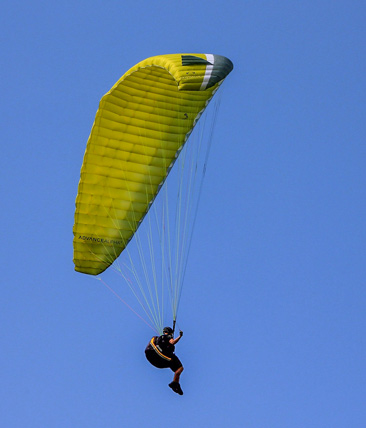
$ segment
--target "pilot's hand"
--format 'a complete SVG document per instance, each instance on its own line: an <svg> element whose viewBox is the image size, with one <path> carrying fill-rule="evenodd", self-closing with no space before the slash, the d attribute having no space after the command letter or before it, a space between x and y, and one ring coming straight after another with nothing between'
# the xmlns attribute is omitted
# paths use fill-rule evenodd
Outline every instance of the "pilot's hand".
<svg viewBox="0 0 366 428"><path fill-rule="evenodd" d="M181 338L183 335L183 331L180 330L179 335Z"/></svg>

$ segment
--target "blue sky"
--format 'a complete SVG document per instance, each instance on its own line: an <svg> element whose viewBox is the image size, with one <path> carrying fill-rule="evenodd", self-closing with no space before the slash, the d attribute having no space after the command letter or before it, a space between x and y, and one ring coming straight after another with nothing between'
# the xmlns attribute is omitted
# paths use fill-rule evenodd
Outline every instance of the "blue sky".
<svg viewBox="0 0 366 428"><path fill-rule="evenodd" d="M15 1L3 1L0 19L1 49L1 183L2 265L0 311L0 422L3 427L102 428L154 426L276 428L362 428L366 421L365 328L365 208L365 4L360 1L168 1ZM92 277L74 273L72 258L72 227L79 172L86 143L101 96L134 64L153 55L182 52L213 53L228 56L235 66L222 88L222 100L179 312L179 323L185 334L176 351L186 367L182 377L183 398L166 387L172 376L168 370L160 371L147 364L143 352L152 331Z"/></svg>

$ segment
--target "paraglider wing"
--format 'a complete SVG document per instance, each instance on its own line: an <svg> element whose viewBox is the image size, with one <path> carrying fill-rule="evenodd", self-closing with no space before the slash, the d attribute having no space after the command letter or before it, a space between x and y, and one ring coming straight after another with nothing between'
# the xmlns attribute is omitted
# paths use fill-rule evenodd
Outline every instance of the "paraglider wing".
<svg viewBox="0 0 366 428"><path fill-rule="evenodd" d="M73 230L74 236L74 258L75 270L87 274L96 275L108 268L124 249L134 234L149 209L179 153L198 119L220 84L233 68L231 61L219 55L199 54L173 54L151 57L141 62L124 74L106 95L102 97L88 141L84 157L76 201L75 221Z"/></svg>

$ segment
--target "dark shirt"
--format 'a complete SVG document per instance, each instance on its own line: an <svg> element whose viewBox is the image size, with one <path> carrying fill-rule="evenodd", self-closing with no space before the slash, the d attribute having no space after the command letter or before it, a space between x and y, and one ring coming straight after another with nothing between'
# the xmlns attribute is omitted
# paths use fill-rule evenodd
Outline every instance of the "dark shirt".
<svg viewBox="0 0 366 428"><path fill-rule="evenodd" d="M155 341L155 344L158 348L164 355L168 357L172 357L174 353L175 347L175 346L170 343L169 342L170 338L166 335L162 335L162 336L157 337Z"/></svg>

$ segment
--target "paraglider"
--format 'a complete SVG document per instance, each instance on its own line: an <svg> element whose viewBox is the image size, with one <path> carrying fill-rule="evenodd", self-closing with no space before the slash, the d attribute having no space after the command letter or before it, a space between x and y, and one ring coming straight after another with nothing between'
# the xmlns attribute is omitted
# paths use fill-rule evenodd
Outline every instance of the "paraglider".
<svg viewBox="0 0 366 428"><path fill-rule="evenodd" d="M158 368L170 368L174 373L173 381L168 385L172 390L182 396L183 392L180 385L180 376L183 371L183 366L181 362L174 352L175 350L175 345L180 340L183 335L183 331L180 331L179 336L175 340L173 336L174 334L173 329L169 327L165 327L163 330L163 335L159 336L154 336L150 341L145 350L145 354L148 361L154 366Z"/></svg>
<svg viewBox="0 0 366 428"><path fill-rule="evenodd" d="M185 153L186 143L203 112L222 82L233 68L232 62L223 56L210 54L170 54L148 58L129 69L101 99L88 141L81 170L76 203L73 246L75 270L88 275L99 275L111 265L121 275L132 290L154 329L161 334L164 323L164 301L169 293L173 321L175 325L199 197L195 199L191 194L200 192L200 185L195 184L198 169L195 154L201 151L200 144L192 148L194 155ZM185 191L180 187L174 194L174 207L167 205L168 195L167 177L174 168L177 172L177 182L187 186ZM144 223L148 229L145 249L141 243L138 231ZM156 207L159 197L165 204L159 213ZM123 251L128 253L122 262L118 258ZM141 294L132 289L134 284L140 288ZM182 167L172 168L176 162L182 162ZM158 244L161 249L159 254L156 249Z"/></svg>

